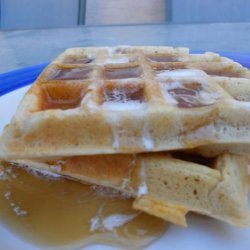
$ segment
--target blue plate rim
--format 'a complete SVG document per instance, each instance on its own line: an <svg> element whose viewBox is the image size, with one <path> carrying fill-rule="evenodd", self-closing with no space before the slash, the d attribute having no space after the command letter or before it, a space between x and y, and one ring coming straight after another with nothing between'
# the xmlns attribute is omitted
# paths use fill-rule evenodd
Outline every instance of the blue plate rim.
<svg viewBox="0 0 250 250"><path fill-rule="evenodd" d="M48 64L49 63L44 63L40 64L15 70L0 74L0 97L24 86L32 84L38 76Z"/></svg>

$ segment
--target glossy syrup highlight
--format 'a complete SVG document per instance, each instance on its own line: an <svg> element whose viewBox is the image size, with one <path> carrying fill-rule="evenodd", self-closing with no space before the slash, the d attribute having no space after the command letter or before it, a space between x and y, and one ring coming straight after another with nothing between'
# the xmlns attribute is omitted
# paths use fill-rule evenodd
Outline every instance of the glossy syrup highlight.
<svg viewBox="0 0 250 250"><path fill-rule="evenodd" d="M126 248L130 247L134 248L143 247L149 244L158 238L166 229L167 223L157 218L132 209L132 199L113 190L97 186L91 186L54 176L45 176L38 172L30 172L25 169L4 162L0 167L0 219L1 223L17 235L34 244L44 247L63 248L74 249L74 247L84 246L97 243L113 245Z"/></svg>

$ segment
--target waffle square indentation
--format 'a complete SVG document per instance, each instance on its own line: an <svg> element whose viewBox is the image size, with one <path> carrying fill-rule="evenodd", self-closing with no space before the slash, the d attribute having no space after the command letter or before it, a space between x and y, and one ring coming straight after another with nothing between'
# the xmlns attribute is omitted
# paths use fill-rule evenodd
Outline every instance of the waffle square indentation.
<svg viewBox="0 0 250 250"><path fill-rule="evenodd" d="M160 82L160 84L163 94L168 102L176 105L180 108L195 108L207 106L216 103L220 96L216 93L209 92L201 83L197 82L190 82L184 81L186 82L174 81L167 81L165 82Z"/></svg>
<svg viewBox="0 0 250 250"><path fill-rule="evenodd" d="M63 110L76 108L80 105L81 101L85 94L86 86L79 84L68 84L64 83L60 84L54 83L49 83L41 86L41 95L40 110L57 109L61 109Z"/></svg>
<svg viewBox="0 0 250 250"><path fill-rule="evenodd" d="M47 80L83 80L90 79L93 68L91 67L80 67L76 68L59 68L55 69L53 74L49 75Z"/></svg>
<svg viewBox="0 0 250 250"><path fill-rule="evenodd" d="M128 82L124 83L111 81L107 81L104 85L100 87L99 92L100 93L99 98L99 102L102 107L108 110L121 111L129 111L139 109L143 107L146 101L145 94L145 89L144 82Z"/></svg>
<svg viewBox="0 0 250 250"><path fill-rule="evenodd" d="M94 58L86 55L84 55L80 57L78 56L68 56L64 59L63 63L68 64L88 64L93 62L94 60Z"/></svg>
<svg viewBox="0 0 250 250"><path fill-rule="evenodd" d="M178 62L179 60L177 56L172 54L173 55L169 54L160 54L154 53L156 54L148 55L146 57L148 62L156 63L173 62Z"/></svg>
<svg viewBox="0 0 250 250"><path fill-rule="evenodd" d="M134 78L138 78L141 76L142 72L141 68L139 66L135 66L133 67L127 67L119 68L105 67L104 73L105 77L105 79L110 79L108 80L117 79L125 79Z"/></svg>

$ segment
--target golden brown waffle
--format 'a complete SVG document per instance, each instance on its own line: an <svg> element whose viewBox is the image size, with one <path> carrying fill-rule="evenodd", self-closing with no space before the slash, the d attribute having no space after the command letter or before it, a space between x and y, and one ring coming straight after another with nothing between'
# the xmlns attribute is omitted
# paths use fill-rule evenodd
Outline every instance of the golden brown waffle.
<svg viewBox="0 0 250 250"><path fill-rule="evenodd" d="M0 156L6 159L97 154L128 153L182 149L191 149L200 146L215 144L244 144L246 150L250 150L250 100L249 89L250 74L247 69L229 59L210 53L194 55L184 48L156 47L119 47L115 48L82 48L68 49L47 67L32 86L23 99L10 125L6 127L3 133L0 148ZM235 151L233 146L229 151Z"/></svg>
<svg viewBox="0 0 250 250"><path fill-rule="evenodd" d="M135 197L134 208L141 210L182 226L186 226L186 221L185 216L187 212L192 211L210 216L238 226L250 226L250 220L247 207L248 184L247 169L247 159L243 157L227 154L219 156L215 158L206 158L185 153L159 153L132 155L104 155L71 157L52 161L36 161L20 160L16 162L23 166L27 166L31 168L55 173L84 182L114 188Z"/></svg>

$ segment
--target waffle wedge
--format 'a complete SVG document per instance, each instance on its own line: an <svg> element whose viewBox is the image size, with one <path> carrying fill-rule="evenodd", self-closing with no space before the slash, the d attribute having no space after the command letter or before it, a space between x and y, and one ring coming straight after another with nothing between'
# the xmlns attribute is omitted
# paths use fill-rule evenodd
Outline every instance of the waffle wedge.
<svg viewBox="0 0 250 250"><path fill-rule="evenodd" d="M150 154L126 155L110 155L80 156L65 158L60 160L48 161L43 161L21 160L14 162L22 166L27 166L33 169L43 170L59 174L82 182L99 185L106 187L110 187L128 194L135 197L134 208L146 212L182 226L186 226L186 222L185 215L190 211L201 213L232 224L238 226L250 226L250 220L247 207L248 182L247 171L247 159L241 156L226 154L210 159L192 155L185 153L154 153Z"/></svg>
<svg viewBox="0 0 250 250"><path fill-rule="evenodd" d="M80 48L68 49L47 67L32 86L23 99L10 124L4 130L1 138L0 157L7 159L83 155L96 154L133 153L182 149L191 149L200 146L223 144L229 145L229 152L235 152L234 144L244 145L246 151L250 152L250 121L249 88L250 74L247 69L229 59L210 53L193 55L186 48L156 47L127 47L105 48Z"/></svg>

